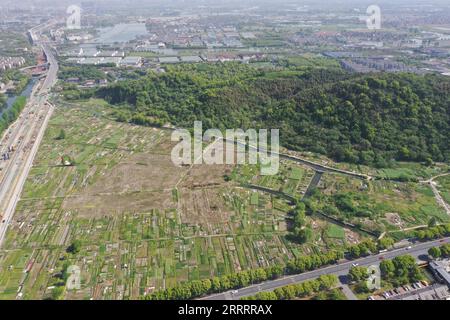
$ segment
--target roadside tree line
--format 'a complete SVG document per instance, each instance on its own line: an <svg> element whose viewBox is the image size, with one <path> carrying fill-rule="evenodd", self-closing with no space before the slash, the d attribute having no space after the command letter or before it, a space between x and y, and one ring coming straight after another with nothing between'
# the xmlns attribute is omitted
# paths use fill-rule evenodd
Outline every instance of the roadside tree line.
<svg viewBox="0 0 450 320"><path fill-rule="evenodd" d="M306 281L301 283L289 285L273 290L275 291L260 292L255 295L242 298L241 300L290 300L298 298L305 298L324 293L333 289L338 283L338 278L334 275L323 275L315 279ZM335 292L331 291L331 295L326 297L335 300L339 300L343 298L340 291Z"/></svg>
<svg viewBox="0 0 450 320"><path fill-rule="evenodd" d="M328 251L330 252L307 255L298 257L287 262L285 266L276 265L265 268L259 268L221 276L210 279L188 281L177 285L175 287L159 290L141 297L146 300L178 300L191 299L210 294L218 293L234 289L237 289L260 283L264 281L276 279L284 275L298 274L317 269L329 265L335 264L345 257L344 251L340 250ZM366 240L357 245L351 246L346 249L349 258L353 259L376 253L380 250L388 248L392 246L394 242L391 238L386 237L376 242L372 240Z"/></svg>
<svg viewBox="0 0 450 320"><path fill-rule="evenodd" d="M428 254L435 259L442 258L450 258L450 244L445 244L439 247L433 247L428 250Z"/></svg>
<svg viewBox="0 0 450 320"><path fill-rule="evenodd" d="M424 274L416 262L415 258L410 255L402 255L404 256L399 256L392 259L384 260L380 263L380 267L382 286L388 283L395 287L419 281L424 279ZM367 282L370 276L370 273L367 267L361 266L353 266L349 271L348 276L349 280L354 284L354 289L356 293L367 293L371 291L368 286Z"/></svg>
<svg viewBox="0 0 450 320"><path fill-rule="evenodd" d="M204 295L223 292L228 290L241 288L268 280L272 280L288 274L295 274L316 269L323 266L333 264L344 257L343 253L339 251L331 252L299 257L288 262L286 267L275 265L270 267L254 269L217 277L210 279L188 281L171 288L156 291L148 295L143 296L143 299L150 300L182 300L200 297Z"/></svg>
<svg viewBox="0 0 450 320"><path fill-rule="evenodd" d="M450 224L443 224L445 225L441 225L429 227L425 229L419 230L415 232L415 236L421 241L426 241L440 238L450 236Z"/></svg>
<svg viewBox="0 0 450 320"><path fill-rule="evenodd" d="M22 96L19 96L15 101L11 107L7 110L4 111L0 119L0 133L7 129L10 124L15 121L25 106L27 101L26 97Z"/></svg>

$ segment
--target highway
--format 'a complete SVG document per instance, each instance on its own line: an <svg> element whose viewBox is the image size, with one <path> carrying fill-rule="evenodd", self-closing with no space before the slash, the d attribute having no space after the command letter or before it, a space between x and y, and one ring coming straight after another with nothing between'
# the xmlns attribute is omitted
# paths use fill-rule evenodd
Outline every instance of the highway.
<svg viewBox="0 0 450 320"><path fill-rule="evenodd" d="M58 63L52 52L50 47L45 43L40 43L39 36L35 34L35 27L29 31L33 40L34 44L41 46L47 58L49 64L49 68L44 78L37 82L27 104L16 121L11 125L0 140L0 150L2 154L7 151L10 147L14 146L14 151L9 152L10 158L6 160L1 160L0 183L0 214L1 218L0 227L0 247L3 242L8 227L10 223L27 177L46 129L49 120L53 112L54 108L47 100L50 89L56 83L58 68Z"/></svg>
<svg viewBox="0 0 450 320"><path fill-rule="evenodd" d="M322 268L316 270L295 275L287 276L274 280L261 283L237 290L237 292L229 291L200 298L200 300L238 300L243 297L250 296L262 291L271 291L277 288L292 284L298 283L316 278L322 275L329 274L333 274L339 276L347 275L352 265L356 263L361 266L379 265L382 259L391 259L398 256L408 254L420 259L420 257L426 255L429 248L441 245L450 242L450 237L448 237L443 239L421 243L413 244L409 250L408 247L393 250L375 255L370 256Z"/></svg>

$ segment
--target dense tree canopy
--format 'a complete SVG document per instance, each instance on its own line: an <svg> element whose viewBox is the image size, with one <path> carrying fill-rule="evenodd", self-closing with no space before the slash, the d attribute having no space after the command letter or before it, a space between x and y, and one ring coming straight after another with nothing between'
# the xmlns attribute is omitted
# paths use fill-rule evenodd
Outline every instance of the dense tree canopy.
<svg viewBox="0 0 450 320"><path fill-rule="evenodd" d="M191 128L195 120L202 120L204 128L280 128L282 145L294 150L305 149L325 154L339 161L385 166L390 159L418 161L449 161L449 141L450 96L442 91L442 81L449 81L437 75L387 74L351 75L342 71L318 69L291 72L261 71L246 65L230 63L218 64L182 65L169 67L166 73L158 75L153 73L136 80L123 81L97 91L96 95L105 99L111 103L123 106L116 116L123 121L130 121L135 114L148 119L148 124L169 122L176 125Z"/></svg>
<svg viewBox="0 0 450 320"><path fill-rule="evenodd" d="M10 124L15 121L25 106L27 101L26 97L22 96L19 96L12 105L9 109L5 110L1 113L0 122L0 133L1 133L6 129L7 129Z"/></svg>
<svg viewBox="0 0 450 320"><path fill-rule="evenodd" d="M95 66L86 65L78 66L80 65L74 66L66 66L62 65L60 68L58 76L62 81L66 80L70 78L78 78L82 81L89 80L96 80L105 79L108 77L105 73Z"/></svg>
<svg viewBox="0 0 450 320"><path fill-rule="evenodd" d="M450 244L445 244L440 247L433 247L429 249L428 254L432 257L436 259L439 258L449 258L450 256Z"/></svg>
<svg viewBox="0 0 450 320"><path fill-rule="evenodd" d="M406 284L416 282L423 279L424 277L423 273L420 269L416 262L415 258L409 255L405 255L403 256L398 256L391 260L384 260L380 263L380 267L381 273L383 280L387 281L391 283L395 286L405 285Z"/></svg>

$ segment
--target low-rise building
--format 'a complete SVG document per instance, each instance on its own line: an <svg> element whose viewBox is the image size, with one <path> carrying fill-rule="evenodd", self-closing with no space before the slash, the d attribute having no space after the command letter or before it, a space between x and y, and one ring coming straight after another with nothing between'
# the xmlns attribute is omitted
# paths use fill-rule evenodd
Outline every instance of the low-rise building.
<svg viewBox="0 0 450 320"><path fill-rule="evenodd" d="M159 57L158 60L160 63L167 64L179 63L180 61L181 60L177 57Z"/></svg>
<svg viewBox="0 0 450 320"><path fill-rule="evenodd" d="M23 57L0 57L0 71L2 71L18 67L20 67L24 65L26 61L25 60Z"/></svg>
<svg viewBox="0 0 450 320"><path fill-rule="evenodd" d="M199 56L181 56L180 58L181 62L195 63L202 62L203 62L203 59Z"/></svg>
<svg viewBox="0 0 450 320"><path fill-rule="evenodd" d="M80 82L80 78L74 77L70 78L67 78L65 82L70 83L78 83Z"/></svg>
<svg viewBox="0 0 450 320"><path fill-rule="evenodd" d="M450 260L446 259L442 260L435 260L430 262L429 267L434 276L436 277L438 281L445 284L450 287Z"/></svg>
<svg viewBox="0 0 450 320"><path fill-rule="evenodd" d="M120 61L120 65L122 66L129 67L138 67L142 66L142 57L139 57L129 56L124 58Z"/></svg>

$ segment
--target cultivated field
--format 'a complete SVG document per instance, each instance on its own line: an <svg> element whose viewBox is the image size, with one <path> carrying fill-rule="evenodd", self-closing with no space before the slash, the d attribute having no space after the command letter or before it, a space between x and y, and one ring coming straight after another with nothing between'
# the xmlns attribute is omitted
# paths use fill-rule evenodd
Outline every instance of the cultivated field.
<svg viewBox="0 0 450 320"><path fill-rule="evenodd" d="M224 165L210 166L176 167L169 158L173 144L170 140L170 131L117 123L108 118L108 108L98 101L92 101L77 107L60 107L53 116L26 185L0 255L0 298L40 298L54 296L55 286L60 285L68 265L75 265L81 268L81 290L67 291L64 297L82 299L133 298L155 289L174 285L180 281L204 278L286 261L298 255L327 248L321 241L302 246L293 244L285 239L287 224L287 213L291 207L287 201L267 194L242 187L234 181L225 181L224 176L233 174L233 167ZM308 175L299 168L291 172L285 191L294 194L306 186ZM79 252L68 254L67 249L76 239L82 242ZM62 129L65 133L65 139L57 139ZM61 158L70 159L71 165L64 164Z"/></svg>
<svg viewBox="0 0 450 320"><path fill-rule="evenodd" d="M169 157L174 143L170 141L171 130L136 126L112 121L109 116L111 108L101 101L93 100L74 106L59 106L51 120L0 253L0 299L38 299L42 298L107 299L136 298L155 289L173 286L181 281L206 278L277 263L282 264L295 257L358 243L363 237L358 230L348 229L323 219L318 215L306 216L306 222L314 232L313 238L301 246L286 239L291 221L292 199L302 200L315 173L310 167L282 160L279 174L275 176L261 176L257 165L175 166ZM324 174L317 187L325 197L344 192L358 195L354 205L373 211L375 219L349 216L343 217L350 222L359 222L368 229L394 231L427 223L433 215L440 221L448 221L448 217L437 204L429 187L425 185L378 180L367 182L335 174ZM80 289L58 292L67 280L67 269L71 265L80 267ZM76 241L81 244L77 250L70 249ZM446 180L439 183L443 188L447 185Z"/></svg>

